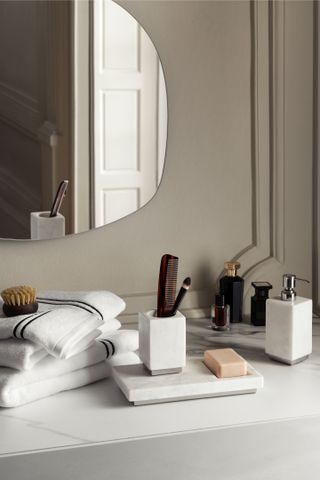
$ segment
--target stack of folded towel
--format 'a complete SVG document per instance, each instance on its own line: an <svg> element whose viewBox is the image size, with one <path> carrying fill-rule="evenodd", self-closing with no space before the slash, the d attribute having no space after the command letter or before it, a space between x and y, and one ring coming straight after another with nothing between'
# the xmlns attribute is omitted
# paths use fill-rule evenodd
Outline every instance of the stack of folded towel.
<svg viewBox="0 0 320 480"><path fill-rule="evenodd" d="M10 317L0 316L0 407L15 407L62 391L79 387L107 377L110 371L110 363L126 364L139 362L139 357L134 353L138 348L138 332L133 330L119 330L121 324L116 318L125 308L125 302L117 295L106 291L84 292L55 292L51 291L38 294L39 309L35 314Z"/></svg>

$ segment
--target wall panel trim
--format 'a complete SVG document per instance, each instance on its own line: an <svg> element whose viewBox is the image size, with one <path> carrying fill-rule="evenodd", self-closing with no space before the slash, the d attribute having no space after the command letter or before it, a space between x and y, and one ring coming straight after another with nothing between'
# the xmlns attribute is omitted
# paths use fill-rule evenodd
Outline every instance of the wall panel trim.
<svg viewBox="0 0 320 480"><path fill-rule="evenodd" d="M313 6L314 8L314 22L313 26L314 30L314 59L313 57L314 65L313 88L314 101L313 122L313 229L312 236L313 238L312 253L313 266L312 271L312 289L314 308L314 312L318 315L320 315L320 275L319 262L320 240L320 210L319 206L320 200L320 179L319 154L320 124L319 126L320 110L319 85L320 73L320 40L319 35L320 13L319 5L317 0L314 0Z"/></svg>
<svg viewBox="0 0 320 480"><path fill-rule="evenodd" d="M234 257L242 263L243 277L247 280L245 296L250 288L250 278L255 275L258 267L266 263L284 263L284 109L284 37L285 19L283 2L260 2L256 1L251 3L251 34L252 70L251 74L252 150L252 202L252 243Z"/></svg>

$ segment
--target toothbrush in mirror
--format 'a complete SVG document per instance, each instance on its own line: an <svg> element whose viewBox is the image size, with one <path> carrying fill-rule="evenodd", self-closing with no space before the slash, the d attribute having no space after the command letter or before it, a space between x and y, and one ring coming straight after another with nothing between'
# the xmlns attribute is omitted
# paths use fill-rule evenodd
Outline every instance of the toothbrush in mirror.
<svg viewBox="0 0 320 480"><path fill-rule="evenodd" d="M49 217L54 217L58 214L62 204L64 197L65 197L69 181L67 180L63 180L60 184L56 193L54 201L52 205Z"/></svg>

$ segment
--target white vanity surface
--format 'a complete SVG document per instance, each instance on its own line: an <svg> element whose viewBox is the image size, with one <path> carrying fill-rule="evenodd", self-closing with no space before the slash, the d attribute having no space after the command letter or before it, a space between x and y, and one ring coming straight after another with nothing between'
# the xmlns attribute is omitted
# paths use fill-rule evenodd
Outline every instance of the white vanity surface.
<svg viewBox="0 0 320 480"><path fill-rule="evenodd" d="M255 394L193 400L143 406L131 406L111 379L72 391L62 393L15 409L0 409L0 480L74 479L166 479L203 480L214 478L244 480L320 478L319 454L320 448L320 321L314 320L313 355L304 362L291 367L268 359L264 352L264 328L242 324L233 326L230 332L214 332L209 328L207 319L189 319L188 324L188 355L200 355L205 349L223 346L232 347L251 363L264 377L264 387Z"/></svg>

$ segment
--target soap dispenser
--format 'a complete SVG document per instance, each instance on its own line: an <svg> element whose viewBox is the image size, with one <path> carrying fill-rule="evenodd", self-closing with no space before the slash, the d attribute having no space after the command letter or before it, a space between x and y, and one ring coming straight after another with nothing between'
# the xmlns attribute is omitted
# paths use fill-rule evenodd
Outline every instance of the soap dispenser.
<svg viewBox="0 0 320 480"><path fill-rule="evenodd" d="M295 290L297 280L308 281L300 278L293 274L285 274L283 277L283 288L280 297L273 298L266 300L266 344L265 349L267 354L273 359L291 365L298 363L306 359L312 351L312 300L297 296Z"/></svg>

